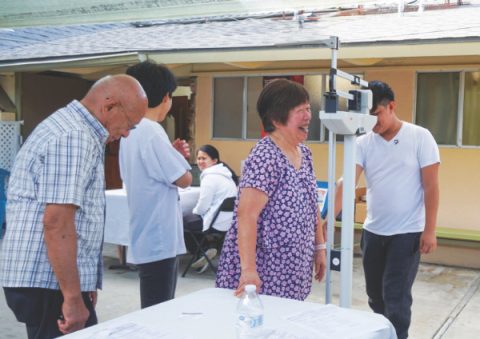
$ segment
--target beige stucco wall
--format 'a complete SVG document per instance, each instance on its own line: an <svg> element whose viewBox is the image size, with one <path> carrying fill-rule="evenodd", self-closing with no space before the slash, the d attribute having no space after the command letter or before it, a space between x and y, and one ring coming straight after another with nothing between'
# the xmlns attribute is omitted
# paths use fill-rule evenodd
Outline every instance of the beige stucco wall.
<svg viewBox="0 0 480 339"><path fill-rule="evenodd" d="M440 154L442 163L440 169L440 207L438 217L438 226L462 229L480 230L480 220L479 213L480 205L478 197L480 193L480 148L470 149L461 149L453 147L440 147ZM240 163L248 154L255 142L249 141L223 140L212 140L212 79L213 75L198 75L196 117L196 144L201 145L207 143L211 143L219 149L222 160L226 162L236 171L240 171ZM395 91L397 104L397 114L402 120L413 121L415 93L415 68L390 69L368 69L363 71L366 80L381 80L390 84ZM314 164L317 177L322 180L327 180L328 162L328 144L309 143L314 156ZM343 159L343 144L337 144L337 177L341 175Z"/></svg>

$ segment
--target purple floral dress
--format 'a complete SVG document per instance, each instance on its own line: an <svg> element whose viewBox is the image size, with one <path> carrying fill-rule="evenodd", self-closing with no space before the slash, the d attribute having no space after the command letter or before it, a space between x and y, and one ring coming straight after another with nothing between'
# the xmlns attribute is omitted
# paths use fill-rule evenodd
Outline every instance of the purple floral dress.
<svg viewBox="0 0 480 339"><path fill-rule="evenodd" d="M301 144L302 158L302 164L300 169L296 170L268 136L259 141L245 162L239 189L247 187L255 188L267 194L268 202L260 214L257 225L256 263L258 273L263 284L259 293L294 299L304 300L310 292L312 281L314 246L317 218L317 204L316 181L313 169L311 152L305 145ZM234 213L233 223L226 236L220 259L216 282L217 287L233 289L237 288L241 270L237 241L238 223L236 205Z"/></svg>

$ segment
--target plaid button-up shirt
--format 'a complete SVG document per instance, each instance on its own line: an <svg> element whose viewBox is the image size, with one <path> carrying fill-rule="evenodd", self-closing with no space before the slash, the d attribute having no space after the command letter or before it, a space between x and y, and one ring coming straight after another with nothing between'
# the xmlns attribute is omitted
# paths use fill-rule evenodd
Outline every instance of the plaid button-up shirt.
<svg viewBox="0 0 480 339"><path fill-rule="evenodd" d="M59 289L59 285L48 259L44 238L43 218L46 204L73 204L78 206L75 217L77 236L77 261L81 291L93 291L101 287L102 273L102 257L101 252L103 240L105 200L104 159L104 148L108 135L107 131L94 116L92 116L80 102L74 101L65 107L58 110L37 126L20 150L15 161L10 177L7 200L7 228L0 255L0 282L5 287L33 287L53 289Z"/></svg>

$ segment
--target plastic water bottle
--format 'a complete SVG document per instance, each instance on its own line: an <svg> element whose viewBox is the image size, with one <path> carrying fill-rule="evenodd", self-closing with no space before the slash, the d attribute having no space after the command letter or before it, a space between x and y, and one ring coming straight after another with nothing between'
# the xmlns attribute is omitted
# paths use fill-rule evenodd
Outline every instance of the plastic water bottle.
<svg viewBox="0 0 480 339"><path fill-rule="evenodd" d="M256 291L256 286L251 284L250 285L246 285L243 293L238 303L237 308L236 330L237 334L237 339L244 339L259 338L262 336L263 320L263 314L264 312L263 305Z"/></svg>

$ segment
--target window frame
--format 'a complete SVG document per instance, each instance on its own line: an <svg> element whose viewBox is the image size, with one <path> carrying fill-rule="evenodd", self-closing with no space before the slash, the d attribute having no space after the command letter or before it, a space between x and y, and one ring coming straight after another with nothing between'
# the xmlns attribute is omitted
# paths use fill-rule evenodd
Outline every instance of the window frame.
<svg viewBox="0 0 480 339"><path fill-rule="evenodd" d="M247 123L248 114L247 110L248 104L248 78L260 77L289 76L299 75L306 76L322 76L321 85L324 92L328 89L328 76L330 75L328 70L317 72L305 72L301 71L297 72L266 73L239 75L231 74L214 75L212 78L211 87L212 96L211 113L211 134L210 136L212 140L237 141L255 141L260 138L248 138ZM215 106L215 80L221 78L241 78L243 82L242 109L242 117L241 136L240 138L232 137L218 137L214 136ZM307 139L306 142L310 144L323 144L328 143L327 137L329 133L323 122L320 121L320 139ZM363 77L365 76L364 72L356 72L354 73ZM321 101L320 110L324 109L324 100ZM312 114L319 114L319 112L313 113ZM336 141L341 143L342 141Z"/></svg>
<svg viewBox="0 0 480 339"><path fill-rule="evenodd" d="M459 78L458 101L456 115L457 124L455 144L438 144L439 147L446 148L480 149L480 145L463 145L463 121L464 117L465 83L465 73L470 72L479 72L480 68L472 68L454 69L425 70L417 70L415 73L415 84L413 94L413 123L417 124L417 107L418 85L418 74L424 74L455 73L459 73Z"/></svg>

